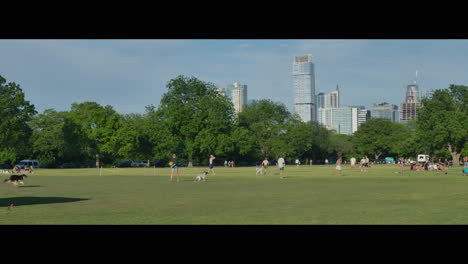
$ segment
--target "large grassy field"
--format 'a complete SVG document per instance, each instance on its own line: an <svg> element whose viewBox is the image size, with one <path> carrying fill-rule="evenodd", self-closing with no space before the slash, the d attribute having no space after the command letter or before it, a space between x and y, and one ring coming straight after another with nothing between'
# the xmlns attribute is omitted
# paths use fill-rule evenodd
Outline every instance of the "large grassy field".
<svg viewBox="0 0 468 264"><path fill-rule="evenodd" d="M181 168L182 182L169 182L169 168L148 169L140 168L116 169L103 169L102 176L97 169L41 169L27 178L24 186L15 187L2 181L8 176L0 173L0 224L210 224L324 224L328 225L343 224L468 224L468 177L462 176L461 167L450 169L448 176L441 172L410 172L407 167L403 174L398 173L398 165L387 165L373 166L367 174L344 166L343 175L335 175L334 166L286 166L285 179L280 179L278 167L270 167L268 175L255 175L255 167L226 168L216 167L216 175L208 175L206 183L193 183L193 178L205 168ZM14 207L7 209L12 202Z"/></svg>

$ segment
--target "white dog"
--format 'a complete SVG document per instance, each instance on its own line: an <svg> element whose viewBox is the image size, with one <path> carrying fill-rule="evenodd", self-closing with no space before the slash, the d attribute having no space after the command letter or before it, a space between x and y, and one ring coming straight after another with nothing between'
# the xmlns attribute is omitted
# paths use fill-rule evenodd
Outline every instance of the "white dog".
<svg viewBox="0 0 468 264"><path fill-rule="evenodd" d="M201 180L206 181L206 175L209 173L205 171L206 172L204 172L201 174L196 176L196 177L194 181L195 182L199 182Z"/></svg>
<svg viewBox="0 0 468 264"><path fill-rule="evenodd" d="M257 167L256 170L256 175L264 175L265 173L265 171L263 167Z"/></svg>

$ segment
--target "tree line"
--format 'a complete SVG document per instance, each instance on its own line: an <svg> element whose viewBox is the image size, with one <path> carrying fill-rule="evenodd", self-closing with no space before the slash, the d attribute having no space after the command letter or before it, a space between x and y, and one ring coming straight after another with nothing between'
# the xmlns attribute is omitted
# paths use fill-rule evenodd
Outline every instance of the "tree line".
<svg viewBox="0 0 468 264"><path fill-rule="evenodd" d="M467 107L468 95L468 86L451 85L446 89L439 89L422 101L423 106L415 120L405 125L381 119L371 119L361 125L353 135L340 135L315 122L302 122L298 115L289 112L284 104L262 99L245 106L242 112L235 114L232 103L224 96L218 93L214 84L202 81L194 77L186 77L181 75L167 82L167 91L163 96L158 107L147 105L144 113L120 114L109 105L103 106L95 102L72 103L69 111L44 110L41 114L37 112L33 104L26 100L24 93L18 84L10 82L0 76L0 144L0 163L14 164L21 159L39 159L41 164L50 163L61 164L67 162L92 166L109 166L123 160L169 160L173 152L177 154L182 162L205 164L210 154L217 156L218 160L255 161L265 158L276 159L282 156L288 160L321 160L332 157L342 157L347 158L368 155L376 159L384 157L414 157L422 153L441 158L452 158L456 166L461 156L467 155L468 119Z"/></svg>

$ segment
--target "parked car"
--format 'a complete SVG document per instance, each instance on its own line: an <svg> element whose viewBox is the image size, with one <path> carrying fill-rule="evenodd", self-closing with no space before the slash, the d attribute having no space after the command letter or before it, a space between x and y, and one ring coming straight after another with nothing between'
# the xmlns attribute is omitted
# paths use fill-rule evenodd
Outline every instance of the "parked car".
<svg viewBox="0 0 468 264"><path fill-rule="evenodd" d="M65 163L61 165L60 164L60 168L76 168L77 166L72 163Z"/></svg>
<svg viewBox="0 0 468 264"><path fill-rule="evenodd" d="M121 162L116 164L115 166L120 168L127 167L131 167L132 165L132 161L128 160Z"/></svg>
<svg viewBox="0 0 468 264"><path fill-rule="evenodd" d="M153 166L160 167L165 167L166 163L167 162L161 161L155 161L150 163L150 167L155 167Z"/></svg>
<svg viewBox="0 0 468 264"><path fill-rule="evenodd" d="M56 164L52 162L47 162L40 166L40 168L56 168L58 167L57 164Z"/></svg>
<svg viewBox="0 0 468 264"><path fill-rule="evenodd" d="M145 167L146 165L146 161L142 162L138 161L134 162L132 160L131 165L131 167Z"/></svg>
<svg viewBox="0 0 468 264"><path fill-rule="evenodd" d="M0 164L0 169L12 169L12 166L8 164Z"/></svg>
<svg viewBox="0 0 468 264"><path fill-rule="evenodd" d="M14 165L17 166L21 169L28 168L31 166L34 168L39 168L39 161L37 160L22 160L18 163L20 164Z"/></svg>

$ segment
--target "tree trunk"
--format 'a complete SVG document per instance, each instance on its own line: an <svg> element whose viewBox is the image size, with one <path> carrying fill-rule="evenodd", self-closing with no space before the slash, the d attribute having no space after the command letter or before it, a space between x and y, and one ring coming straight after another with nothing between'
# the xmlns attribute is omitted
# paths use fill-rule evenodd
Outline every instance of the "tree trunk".
<svg viewBox="0 0 468 264"><path fill-rule="evenodd" d="M192 159L189 159L188 167L193 167Z"/></svg>
<svg viewBox="0 0 468 264"><path fill-rule="evenodd" d="M450 144L448 144L448 149L451 154L453 162L453 166L460 166L460 163L459 162L461 153L456 151L455 148L454 150Z"/></svg>
<svg viewBox="0 0 468 264"><path fill-rule="evenodd" d="M100 167L99 152L98 154L97 152L96 157L96 168L100 168Z"/></svg>

